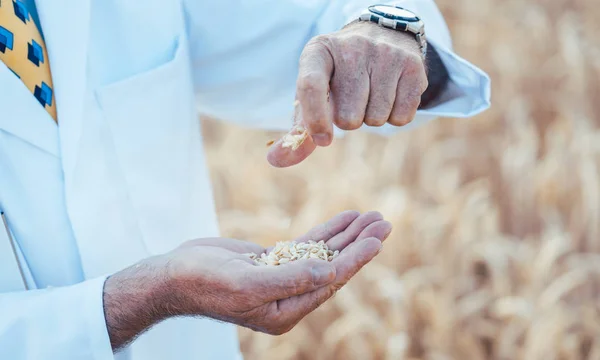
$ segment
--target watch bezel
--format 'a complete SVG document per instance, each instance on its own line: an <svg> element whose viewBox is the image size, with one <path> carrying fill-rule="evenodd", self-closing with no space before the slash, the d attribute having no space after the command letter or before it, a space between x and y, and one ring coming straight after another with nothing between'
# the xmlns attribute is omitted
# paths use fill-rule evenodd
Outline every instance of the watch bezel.
<svg viewBox="0 0 600 360"><path fill-rule="evenodd" d="M369 6L368 10L372 13L383 17L388 19L400 21L410 22L412 23L421 21L420 17L410 11L399 6L388 5L382 4L377 4ZM414 15L410 18L391 14L392 13L387 13L376 9L376 7L381 7L394 8L402 10Z"/></svg>

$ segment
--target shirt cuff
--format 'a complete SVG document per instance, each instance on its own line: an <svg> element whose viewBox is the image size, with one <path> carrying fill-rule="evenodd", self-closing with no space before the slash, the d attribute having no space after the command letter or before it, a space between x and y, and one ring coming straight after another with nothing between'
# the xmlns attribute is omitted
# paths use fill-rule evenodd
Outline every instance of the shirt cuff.
<svg viewBox="0 0 600 360"><path fill-rule="evenodd" d="M451 117L460 118L471 117L480 113L488 109L491 103L491 82L489 76L479 68L462 58L451 50L430 40L430 45L434 47L437 51L443 64L447 68L450 79L445 90L426 108L419 111L419 115L439 117Z"/></svg>
<svg viewBox="0 0 600 360"><path fill-rule="evenodd" d="M90 354L92 359L97 360L113 360L114 356L107 328L104 309L103 297L104 285L107 277L102 277L85 282L78 286L85 286L85 289L80 289L84 295L84 309L83 313L86 319L88 334Z"/></svg>

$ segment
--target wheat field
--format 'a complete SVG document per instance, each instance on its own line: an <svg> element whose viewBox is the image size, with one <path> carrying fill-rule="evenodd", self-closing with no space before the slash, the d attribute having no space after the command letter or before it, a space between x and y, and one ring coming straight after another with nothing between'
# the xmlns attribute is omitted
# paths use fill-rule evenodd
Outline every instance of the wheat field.
<svg viewBox="0 0 600 360"><path fill-rule="evenodd" d="M395 227L381 254L339 293L287 334L276 338L240 329L242 348L247 360L270 360L533 359L600 359L600 3L596 0L438 0L438 4L448 21L457 52L490 73L493 81L493 109L475 118L463 120L441 119L413 131L386 138L356 132L318 152L298 167L282 170L270 168L265 159L267 142L274 135L208 120L203 121L222 235L255 241L265 245L293 238L342 210L379 210Z"/></svg>

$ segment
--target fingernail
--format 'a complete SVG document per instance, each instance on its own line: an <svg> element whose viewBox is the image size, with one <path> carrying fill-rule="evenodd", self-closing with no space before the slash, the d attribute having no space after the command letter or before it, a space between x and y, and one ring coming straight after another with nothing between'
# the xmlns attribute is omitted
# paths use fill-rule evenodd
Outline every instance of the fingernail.
<svg viewBox="0 0 600 360"><path fill-rule="evenodd" d="M315 265L312 269L313 281L316 286L323 286L330 283L334 279L335 275L335 271L334 267L326 263Z"/></svg>
<svg viewBox="0 0 600 360"><path fill-rule="evenodd" d="M329 134L325 133L318 133L320 134L316 134L312 135L313 140L316 145L321 146L326 146L330 145L331 141L331 138Z"/></svg>

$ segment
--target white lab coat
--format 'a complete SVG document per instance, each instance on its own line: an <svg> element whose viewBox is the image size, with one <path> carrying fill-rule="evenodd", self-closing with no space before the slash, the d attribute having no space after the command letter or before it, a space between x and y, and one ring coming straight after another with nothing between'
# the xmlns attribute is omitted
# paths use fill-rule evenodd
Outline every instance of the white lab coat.
<svg viewBox="0 0 600 360"><path fill-rule="evenodd" d="M288 130L294 96L297 60L305 42L316 34L337 31L373 1L357 0L204 0L36 0L51 63L60 127L56 125L17 78L0 61L0 207L6 214L31 291L22 291L9 248L0 244L0 360L45 359L113 359L103 313L102 290L105 277L145 257L169 251L187 239L219 235L196 111L249 126ZM131 360L186 359L232 360L241 358L235 326L199 319L175 319L162 323L144 335L115 358ZM489 79L483 72L454 54L445 23L431 0L408 0L395 2L422 15L430 38L451 73L452 84L434 108L419 113L413 127L436 116L466 117L480 112L489 106ZM392 131L389 126L374 131Z"/></svg>

